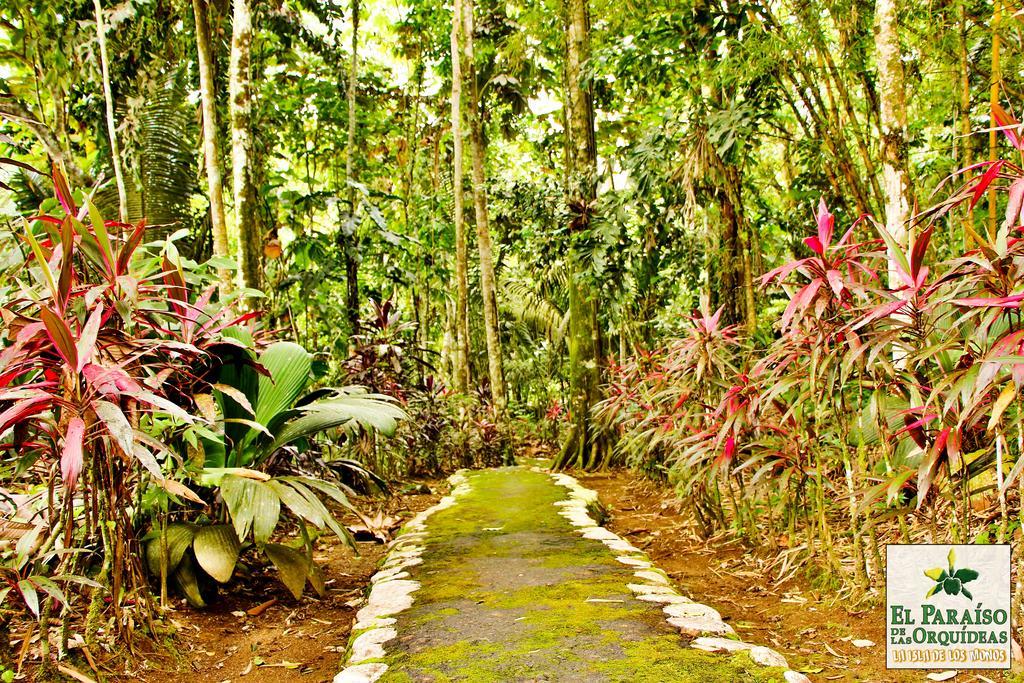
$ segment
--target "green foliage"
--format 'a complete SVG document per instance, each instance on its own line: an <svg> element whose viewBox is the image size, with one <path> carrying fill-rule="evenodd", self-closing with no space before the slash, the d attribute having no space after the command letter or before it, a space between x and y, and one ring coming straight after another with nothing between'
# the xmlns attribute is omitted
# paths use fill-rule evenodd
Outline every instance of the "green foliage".
<svg viewBox="0 0 1024 683"><path fill-rule="evenodd" d="M322 594L322 582L312 561L312 549L304 525L327 529L354 548L354 539L322 502L321 495L347 511L359 514L340 485L307 476L272 476L266 473L269 458L295 442L307 442L331 429L337 438L354 438L370 430L392 435L405 413L386 396L368 393L359 387L323 388L304 395L311 380L312 364L310 354L297 344L277 341L263 350L255 361L243 355L234 366L225 365L213 390L220 408L214 430L202 439L206 460L197 477L204 485L217 486L231 525L169 526L151 533L147 547L150 572L159 577L163 571L173 578L191 604L204 607L197 574L199 568L221 584L230 580L242 545L251 535L254 545L278 568L281 581L299 598L306 576ZM283 511L295 519L302 530L306 551L301 562L295 559L296 551L270 542ZM185 556L177 549L187 535L193 555ZM296 566L304 567L303 581L296 582ZM166 570L161 564L165 546L167 555Z"/></svg>
<svg viewBox="0 0 1024 683"><path fill-rule="evenodd" d="M881 110L871 5L855 1L724 4L680 0L617 3L591 0L593 56L585 64L584 85L594 93L599 192L594 205L566 207L564 28L555 2L477 3L475 44L489 211L498 284L499 330L510 397L507 415L490 406L481 287L469 225L469 392L451 392L455 354L450 8L439 2L362 3L355 110L349 110L350 5L299 0L256 4L252 44L251 207L258 244L228 243L230 251L260 254L265 297L216 291L215 270L235 268L231 258L211 259L210 198L198 188L201 122L195 117L196 44L189 2L105 2L114 121L127 174L128 224L110 220L116 196L91 1L9 0L0 39L0 154L3 158L1 220L0 483L33 499L16 518L46 520L45 533L102 552L54 557L8 574L19 610L62 603L31 576L130 577L116 596L59 587L73 610L94 613L86 639L124 627L121 606L150 606L149 589L129 566L103 568L102 556L133 561L112 551L151 531L145 562L198 605L250 557L266 559L294 595L323 582L311 559L310 527L347 537L333 511L352 511L350 489L383 490L390 479L507 462L523 440L558 441L569 425L596 421L621 462L678 486L706 534L727 526L752 543L808 542L792 554L838 572L871 568L875 546L894 537L917 539L948 517L950 536L962 541L1011 538L1020 477L1021 289L1019 126L1011 113L982 104L992 84L1009 95L1020 92L1020 17L1011 14L994 28L985 3L903 4L898 28L908 107L905 154L915 202L950 198L916 217L910 242L859 221L848 238L804 231L811 205L824 196L842 225L885 209ZM230 16L211 4L222 175L231 178L228 89ZM574 410L570 386L585 368L606 384L594 415ZM1009 159L950 174L985 157L993 117L1015 150ZM596 347L601 364L568 363L581 340ZM593 293L593 310L570 312L573 291ZM1001 36L1002 75L992 73L992 32ZM230 226L240 225L233 189L224 193ZM882 287L887 248L898 285ZM53 193L45 172L53 160L63 169ZM296 527L303 547L281 537ZM986 223L989 189L996 223Z"/></svg>
<svg viewBox="0 0 1024 683"><path fill-rule="evenodd" d="M223 423L222 437L211 445L211 452L218 455L205 461L208 468L259 467L272 455L283 447L331 429L350 436L358 435L362 429L373 429L391 435L404 414L387 395L368 393L360 387L322 388L303 396L311 381L312 359L306 350L293 342L276 342L265 349L255 362L242 362L224 369L214 390L221 412Z"/></svg>

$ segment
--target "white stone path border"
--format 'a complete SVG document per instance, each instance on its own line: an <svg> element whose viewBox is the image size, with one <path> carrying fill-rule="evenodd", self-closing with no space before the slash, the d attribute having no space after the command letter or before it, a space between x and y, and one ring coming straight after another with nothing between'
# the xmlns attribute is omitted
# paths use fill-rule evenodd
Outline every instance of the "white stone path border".
<svg viewBox="0 0 1024 683"><path fill-rule="evenodd" d="M615 553L617 561L633 569L635 577L641 581L627 585L637 599L661 605L668 623L679 630L682 635L692 638L690 647L714 653L730 653L746 651L751 660L764 667L785 667L784 678L787 683L811 683L804 674L790 670L784 657L775 650L741 641L734 631L714 608L693 601L677 592L664 572L653 565L644 553L616 534L601 526L589 515L588 507L598 501L598 493L583 486L572 476L562 473L549 473L556 483L569 490L569 498L554 504L561 508L559 514L567 519L584 538L598 540ZM547 472L539 468L530 468L535 471Z"/></svg>
<svg viewBox="0 0 1024 683"><path fill-rule="evenodd" d="M548 473L558 485L569 489L569 498L554 504L562 509L558 513L567 519L584 538L600 541L615 553L618 561L634 570L634 576L641 581L627 585L637 599L661 605L668 623L693 639L690 644L693 648L715 653L747 652L753 661L761 666L786 667L784 678L787 683L811 683L802 673L790 670L784 657L772 649L743 642L735 638L736 634L715 609L695 602L681 595L673 588L667 575L655 567L641 551L614 533L600 526L589 515L588 506L598 500L597 493L580 485L576 479L563 473ZM450 507L471 489L464 470L460 470L447 479L453 488L450 493L432 507L419 513L404 528L403 533L392 541L380 570L371 579L371 590L366 603L356 614L346 667L334 677L334 683L374 683L388 670L387 664L373 661L387 656L383 645L397 637L395 616L413 605L413 595L420 587L420 583L411 579L406 570L422 563L427 518L435 512ZM533 467L533 471L547 473L544 469Z"/></svg>
<svg viewBox="0 0 1024 683"><path fill-rule="evenodd" d="M459 470L448 479L453 489L434 506L419 513L404 527L403 532L390 543L385 560L380 569L371 579L371 589L366 604L356 613L356 622L353 626L346 668L334 677L334 683L374 683L389 669L386 663L369 661L386 657L385 644L397 636L395 615L411 607L414 601L412 594L420 588L420 583L412 580L406 570L422 563L423 541L426 535L426 520L431 514L455 505L457 499L471 490L464 470Z"/></svg>

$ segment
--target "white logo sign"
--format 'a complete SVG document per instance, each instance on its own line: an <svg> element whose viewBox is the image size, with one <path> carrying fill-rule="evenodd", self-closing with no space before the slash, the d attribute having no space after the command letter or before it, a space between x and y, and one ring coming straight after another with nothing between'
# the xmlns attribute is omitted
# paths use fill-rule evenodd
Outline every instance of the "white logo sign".
<svg viewBox="0 0 1024 683"><path fill-rule="evenodd" d="M1011 551L1009 545L887 545L886 610L886 644L887 668L920 669L1009 669L1011 663L1010 616L1011 596L1010 575Z"/></svg>

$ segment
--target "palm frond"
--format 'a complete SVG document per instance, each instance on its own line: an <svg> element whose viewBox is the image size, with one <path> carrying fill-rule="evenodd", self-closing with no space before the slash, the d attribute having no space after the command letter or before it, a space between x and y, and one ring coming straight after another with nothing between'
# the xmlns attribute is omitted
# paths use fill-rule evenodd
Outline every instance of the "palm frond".
<svg viewBox="0 0 1024 683"><path fill-rule="evenodd" d="M386 396L375 394L357 393L355 388L347 388L331 399L318 401L297 411L284 421L274 440L266 449L266 453L271 453L295 440L316 434L339 426L349 432L362 428L373 429L389 435L394 433L398 420L405 417L405 413Z"/></svg>
<svg viewBox="0 0 1024 683"><path fill-rule="evenodd" d="M563 312L552 302L522 282L505 280L501 283L502 295L499 299L499 306L505 313L548 339L556 348L560 348L564 342L569 320L568 312Z"/></svg>
<svg viewBox="0 0 1024 683"><path fill-rule="evenodd" d="M198 136L193 107L187 102L188 92L184 69L178 68L144 87L141 104L119 108L131 144L125 145L130 154L126 161L134 176L134 181L127 184L128 219L134 221L145 218L158 234L166 234L181 228L191 228L195 220L190 204L192 196L198 192L196 166L197 162ZM95 204L108 211L117 207L117 191L112 183L107 183L96 193Z"/></svg>

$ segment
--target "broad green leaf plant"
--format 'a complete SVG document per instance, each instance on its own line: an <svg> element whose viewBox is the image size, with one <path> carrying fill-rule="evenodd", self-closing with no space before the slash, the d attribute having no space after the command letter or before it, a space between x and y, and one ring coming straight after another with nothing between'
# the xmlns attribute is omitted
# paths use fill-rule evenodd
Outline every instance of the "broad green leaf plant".
<svg viewBox="0 0 1024 683"><path fill-rule="evenodd" d="M210 395L195 397L217 430L204 430L200 441L205 460L204 467L196 476L203 485L219 487L219 497L230 523L205 525L182 523L168 525L164 531L151 533L147 551L148 566L154 575L170 577L193 606L204 606L198 569L222 584L230 580L242 548L250 543L276 567L282 581L296 598L300 597L307 581L319 593L323 593L323 579L312 560L312 544L308 526L329 530L346 543L355 545L351 536L322 501L326 497L344 509L359 514L340 485L307 476L272 475L266 471L272 455L289 446L305 448L315 436L333 430L337 438L348 438L368 429L391 436L405 413L388 396L370 393L359 387L322 388L306 393L312 377L312 357L304 348L292 342L276 342L264 349L256 359L242 355L234 365L224 365ZM301 549L270 541L284 511L298 525L301 537Z"/></svg>

